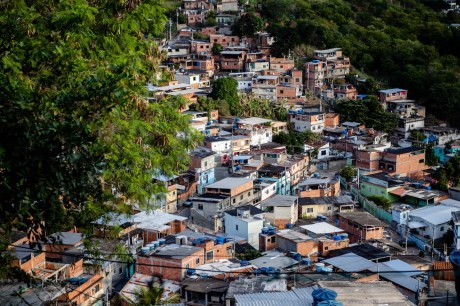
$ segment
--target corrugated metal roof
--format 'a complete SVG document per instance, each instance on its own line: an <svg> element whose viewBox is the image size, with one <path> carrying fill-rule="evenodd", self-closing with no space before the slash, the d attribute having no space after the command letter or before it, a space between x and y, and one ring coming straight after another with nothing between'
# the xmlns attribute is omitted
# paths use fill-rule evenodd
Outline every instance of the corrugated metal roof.
<svg viewBox="0 0 460 306"><path fill-rule="evenodd" d="M313 303L313 299L312 294L313 291L320 288L319 286L315 285L314 286L302 288L299 288L292 290L300 299Z"/></svg>
<svg viewBox="0 0 460 306"><path fill-rule="evenodd" d="M386 262L380 263L375 267L370 268L371 271L377 272L377 266L380 272L385 271L399 271L397 272L408 276L412 276L422 274L423 272L418 270L413 266L401 260L397 259L395 260L388 261Z"/></svg>
<svg viewBox="0 0 460 306"><path fill-rule="evenodd" d="M366 270L377 265L373 262L353 253L348 253L343 255L331 258L324 261L324 262L342 270L346 272L358 272Z"/></svg>
<svg viewBox="0 0 460 306"><path fill-rule="evenodd" d="M307 288L301 288L306 290L297 291L297 293L293 291L281 292L271 292L248 294L239 294L235 296L236 305L241 306L278 306L282 305L305 306L313 306L312 300L311 293L309 299L304 297L308 295L309 289Z"/></svg>

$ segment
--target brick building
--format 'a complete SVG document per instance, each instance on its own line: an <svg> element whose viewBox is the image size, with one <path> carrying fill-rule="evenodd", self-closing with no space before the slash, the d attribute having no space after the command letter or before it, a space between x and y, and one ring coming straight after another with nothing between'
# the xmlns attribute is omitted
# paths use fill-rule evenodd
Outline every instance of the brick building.
<svg viewBox="0 0 460 306"><path fill-rule="evenodd" d="M312 255L318 252L318 241L315 239L299 232L293 230L285 229L287 230L282 230L276 233L276 244L277 248L285 252L294 252L298 253L303 256L307 256Z"/></svg>
<svg viewBox="0 0 460 306"><path fill-rule="evenodd" d="M349 239L351 243L355 243L360 242L365 240L376 239L383 239L383 234L384 228L388 225L370 214L366 212L355 212L351 213L342 213L337 216L339 221L338 226L349 234Z"/></svg>

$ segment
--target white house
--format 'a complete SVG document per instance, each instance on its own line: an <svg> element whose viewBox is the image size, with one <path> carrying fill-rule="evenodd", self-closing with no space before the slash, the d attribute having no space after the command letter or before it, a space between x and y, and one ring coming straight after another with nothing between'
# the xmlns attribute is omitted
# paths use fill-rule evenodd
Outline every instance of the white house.
<svg viewBox="0 0 460 306"><path fill-rule="evenodd" d="M231 149L231 144L232 140L230 139L225 138L221 137L205 137L205 146L218 154L229 153Z"/></svg>
<svg viewBox="0 0 460 306"><path fill-rule="evenodd" d="M449 223L452 219L452 213L460 211L460 201L448 199L440 202L440 205L431 206L427 206L409 212L408 228L416 232L416 234L430 240L441 238L446 233L450 226Z"/></svg>
<svg viewBox="0 0 460 306"><path fill-rule="evenodd" d="M255 146L272 142L273 132L271 124L272 120L263 118L253 117L242 119L237 120L237 129L233 131L237 134L248 135L251 139L251 145Z"/></svg>
<svg viewBox="0 0 460 306"><path fill-rule="evenodd" d="M263 201L275 195L277 190L277 182L272 180L265 180L261 178L254 181L254 189L258 189L260 196L260 201Z"/></svg>
<svg viewBox="0 0 460 306"><path fill-rule="evenodd" d="M232 210L225 211L224 219L225 233L229 235L238 237L245 238L249 244L258 250L259 248L259 234L261 230L264 225L264 220L263 218L264 214L263 210L251 205L245 205Z"/></svg>
<svg viewBox="0 0 460 306"><path fill-rule="evenodd" d="M294 130L299 132L310 131L317 133L322 133L325 123L325 114L321 112L312 112L306 113L301 110L298 111L291 111L288 115L288 120L293 126Z"/></svg>
<svg viewBox="0 0 460 306"><path fill-rule="evenodd" d="M325 159L329 157L330 157L330 143L328 142L323 141L319 140L320 141L314 141L308 142L304 144L304 151L305 153L310 152L317 150L317 159Z"/></svg>

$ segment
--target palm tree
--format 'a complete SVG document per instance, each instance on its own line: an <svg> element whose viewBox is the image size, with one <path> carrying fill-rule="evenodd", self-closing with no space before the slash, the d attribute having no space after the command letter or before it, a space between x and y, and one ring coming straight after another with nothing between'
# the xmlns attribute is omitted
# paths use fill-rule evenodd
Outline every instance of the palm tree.
<svg viewBox="0 0 460 306"><path fill-rule="evenodd" d="M164 304L169 303L176 303L180 302L180 296L176 293L172 294L169 298L163 300L164 289L162 285L162 282L153 284L152 282L148 284L148 287L142 287L135 291L133 300L130 301L131 304L135 306L151 306Z"/></svg>

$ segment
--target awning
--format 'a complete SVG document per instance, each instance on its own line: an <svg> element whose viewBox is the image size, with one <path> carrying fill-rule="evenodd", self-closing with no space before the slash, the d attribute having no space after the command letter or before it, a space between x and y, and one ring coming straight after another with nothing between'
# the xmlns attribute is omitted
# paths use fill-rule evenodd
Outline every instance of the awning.
<svg viewBox="0 0 460 306"><path fill-rule="evenodd" d="M422 222L417 221L413 221L408 223L408 227L412 229L421 228L427 226L427 225Z"/></svg>

